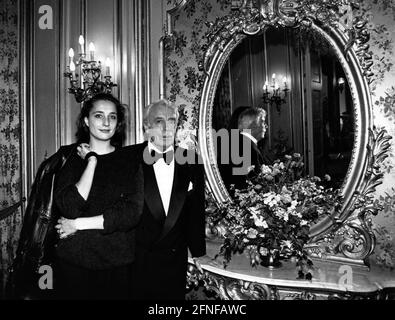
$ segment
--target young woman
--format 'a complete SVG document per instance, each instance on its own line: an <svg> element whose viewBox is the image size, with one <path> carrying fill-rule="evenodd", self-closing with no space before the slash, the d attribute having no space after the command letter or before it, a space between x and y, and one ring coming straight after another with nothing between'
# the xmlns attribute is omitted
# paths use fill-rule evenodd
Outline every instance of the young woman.
<svg viewBox="0 0 395 320"><path fill-rule="evenodd" d="M120 299L129 297L130 277L130 266L134 259L134 228L138 223L142 213L144 197L142 168L136 158L131 154L125 155L121 150L125 127L125 118L123 108L118 100L109 94L98 94L84 104L78 119L77 144L77 151L70 157L57 178L54 199L62 217L75 222L73 226L78 231L70 236L61 224L57 226L60 239L56 249L57 261L54 273L55 280L54 287L61 299ZM94 224L101 227L91 230L89 224L83 224L90 221L87 217L97 217L102 220Z"/></svg>

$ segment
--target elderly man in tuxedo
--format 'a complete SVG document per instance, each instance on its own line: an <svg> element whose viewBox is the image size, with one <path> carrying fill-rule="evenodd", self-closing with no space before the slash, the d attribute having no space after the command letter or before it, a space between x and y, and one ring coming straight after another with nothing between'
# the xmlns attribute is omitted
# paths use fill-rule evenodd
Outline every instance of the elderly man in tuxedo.
<svg viewBox="0 0 395 320"><path fill-rule="evenodd" d="M141 221L137 228L136 237L136 258L133 270L135 293L136 298L147 299L185 299L188 249L196 264L200 269L199 256L201 261L207 261L205 237L205 219L204 170L202 165L198 164L197 157L189 151L174 146L178 117L178 112L174 105L165 100L161 100L146 107L144 115L144 128L147 141L142 144L129 147L143 154L144 192L145 202Z"/></svg>
<svg viewBox="0 0 395 320"><path fill-rule="evenodd" d="M175 147L174 143L177 126L178 114L176 107L166 100L161 100L146 106L144 116L144 128L147 141L141 144L124 147L122 156L132 158L137 154L144 173L144 206L142 215L135 234L135 261L131 270L132 274L131 297L135 299L160 300L169 300L185 299L188 253L188 248L197 268L202 272L201 263L219 265L206 255L205 230L205 214L204 169L198 160L194 151ZM116 230L126 230L130 224L127 217L121 214L109 216L99 215L95 217L79 218L72 220L63 218L59 220L58 228L62 228L62 236L67 237L76 232L91 229L102 229L106 226Z"/></svg>

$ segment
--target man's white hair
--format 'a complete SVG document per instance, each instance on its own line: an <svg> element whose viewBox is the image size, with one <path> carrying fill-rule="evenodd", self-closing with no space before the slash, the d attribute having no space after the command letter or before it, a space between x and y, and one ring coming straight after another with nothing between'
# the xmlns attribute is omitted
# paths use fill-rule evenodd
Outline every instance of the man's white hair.
<svg viewBox="0 0 395 320"><path fill-rule="evenodd" d="M255 122L257 118L261 116L262 116L264 120L266 117L266 112L264 109L260 108L252 108L252 107L243 111L239 116L238 121L238 125L239 129L247 129Z"/></svg>
<svg viewBox="0 0 395 320"><path fill-rule="evenodd" d="M150 104L145 107L143 113L143 121L144 127L147 126L148 128L149 124L149 117L152 110L160 106L164 106L170 108L174 110L176 118L176 124L178 121L179 114L178 109L175 104L166 99L161 99Z"/></svg>

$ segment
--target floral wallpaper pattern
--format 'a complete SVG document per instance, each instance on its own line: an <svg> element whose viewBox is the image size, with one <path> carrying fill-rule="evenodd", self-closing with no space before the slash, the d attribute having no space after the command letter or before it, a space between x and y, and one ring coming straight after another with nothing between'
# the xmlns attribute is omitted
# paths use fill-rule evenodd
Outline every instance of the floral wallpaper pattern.
<svg viewBox="0 0 395 320"><path fill-rule="evenodd" d="M21 210L18 205L21 197L20 156L20 122L19 91L19 66L18 53L19 49L18 38L18 0L2 0L0 3L0 213L0 297L2 296L7 274L7 270L10 266L16 247L20 229L21 221Z"/></svg>
<svg viewBox="0 0 395 320"><path fill-rule="evenodd" d="M395 182L395 117L395 57L394 53L395 29L395 0L365 0L360 2L360 9L354 9L353 15L367 17L370 34L370 50L373 55L374 63L373 68L374 76L370 85L372 96L374 123L377 127L384 127L393 138L391 152L382 168L385 173L383 184L378 187L375 194L376 202L382 205L383 209L373 220L377 243L376 249L372 257L378 264L391 269L395 267L395 190L393 186ZM183 105L182 109L183 115L180 125L181 136L186 137L197 134L199 111L199 106L204 77L198 67L198 63L204 51L206 43L205 34L208 30L207 22L214 22L216 17L224 15L230 12L233 1L227 0L189 0L185 6L179 9L173 17L175 27L171 36L167 38L165 55L166 85L166 92L170 100L174 101L178 105ZM168 9L174 7L178 0L168 0Z"/></svg>
<svg viewBox="0 0 395 320"><path fill-rule="evenodd" d="M394 86L395 74L395 69L394 65L395 61L394 51L395 31L395 2L391 0L371 0L362 2L360 10L356 14L365 14L369 21L368 26L371 34L370 49L373 54L374 63L373 68L375 76L371 85L372 99L374 106L374 123L379 127L385 127L393 138L391 142L392 146L390 155L383 165L383 169L385 173L384 182L376 191L376 202L383 206L383 210L373 219L375 232L377 240L377 246L373 256L377 263L389 269L394 269L395 265L395 191L394 187L395 177L395 155L394 151L395 137L395 90Z"/></svg>
<svg viewBox="0 0 395 320"><path fill-rule="evenodd" d="M199 108L200 98L204 80L204 74L198 69L198 61L200 61L204 52L204 46L206 42L205 34L208 30L206 22L215 20L217 16L229 13L232 1L228 0L189 0L173 17L176 27L173 31L171 36L166 38L165 47L166 87L166 92L169 99L179 105L184 105L183 111L185 115L180 122L179 138L191 136L190 141L194 141L197 134L196 129L198 126ZM168 8L172 8L178 1L168 1Z"/></svg>

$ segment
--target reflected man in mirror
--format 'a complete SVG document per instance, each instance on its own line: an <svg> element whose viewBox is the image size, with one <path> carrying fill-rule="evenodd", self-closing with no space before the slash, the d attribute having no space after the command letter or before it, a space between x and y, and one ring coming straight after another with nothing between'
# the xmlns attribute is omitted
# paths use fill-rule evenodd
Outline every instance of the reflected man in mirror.
<svg viewBox="0 0 395 320"><path fill-rule="evenodd" d="M249 107L244 109L238 116L238 131L236 136L234 131L230 133L230 161L229 165L220 165L220 169L225 185L229 188L233 183L238 190L246 187L246 181L258 173L262 165L270 163L269 159L262 154L258 147L258 142L265 137L267 126L265 122L266 116L266 111L263 109ZM234 112L238 112L237 108Z"/></svg>

